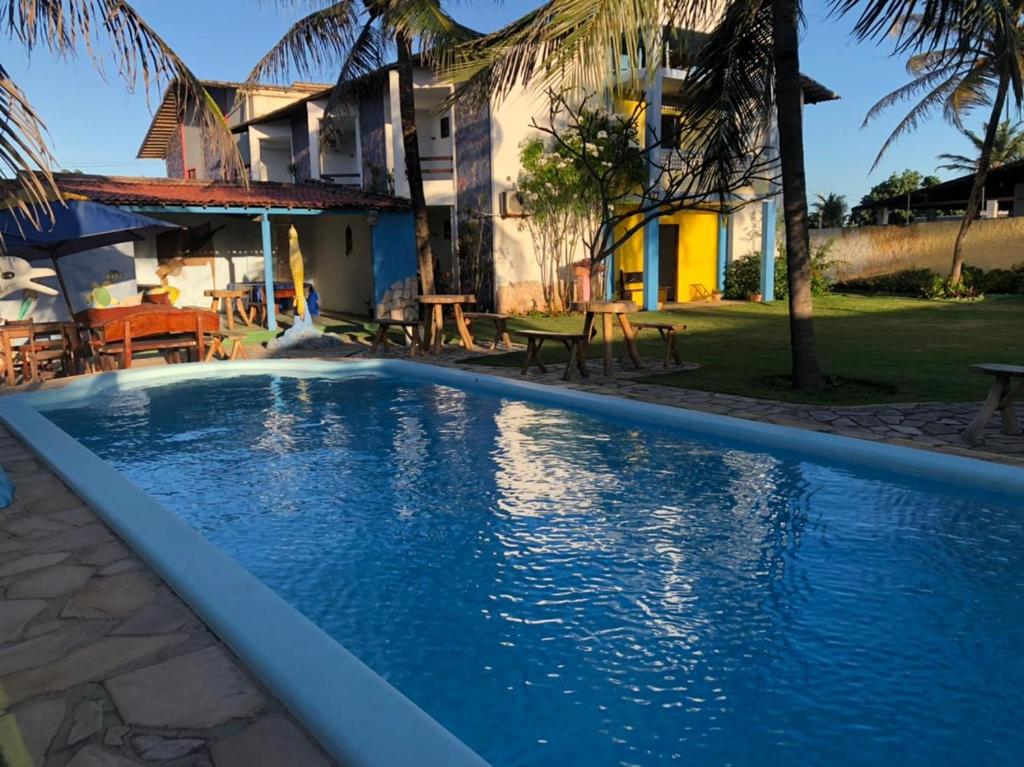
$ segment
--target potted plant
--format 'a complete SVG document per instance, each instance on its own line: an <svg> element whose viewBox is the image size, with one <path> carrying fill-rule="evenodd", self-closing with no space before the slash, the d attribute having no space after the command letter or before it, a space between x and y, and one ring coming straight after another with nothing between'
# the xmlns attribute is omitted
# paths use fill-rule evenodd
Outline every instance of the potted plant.
<svg viewBox="0 0 1024 767"><path fill-rule="evenodd" d="M710 299L712 303L717 303L721 301L723 297L723 291L717 290L712 290L710 295L711 297Z"/></svg>
<svg viewBox="0 0 1024 767"><path fill-rule="evenodd" d="M751 293L748 297L749 301L753 302L758 303L762 302L763 296L761 292Z"/></svg>

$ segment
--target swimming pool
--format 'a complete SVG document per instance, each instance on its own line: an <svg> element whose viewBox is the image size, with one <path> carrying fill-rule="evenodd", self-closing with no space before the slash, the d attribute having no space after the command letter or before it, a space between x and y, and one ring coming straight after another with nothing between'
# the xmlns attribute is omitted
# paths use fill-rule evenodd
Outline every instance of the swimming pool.
<svg viewBox="0 0 1024 767"><path fill-rule="evenodd" d="M1020 763L1024 743L1017 721L1024 699L1024 605L1024 525L1019 497L953 489L939 483L620 418L472 387L466 388L370 368L340 377L258 375L129 388L41 406L48 418L125 474L244 566L494 765L717 764Z"/></svg>

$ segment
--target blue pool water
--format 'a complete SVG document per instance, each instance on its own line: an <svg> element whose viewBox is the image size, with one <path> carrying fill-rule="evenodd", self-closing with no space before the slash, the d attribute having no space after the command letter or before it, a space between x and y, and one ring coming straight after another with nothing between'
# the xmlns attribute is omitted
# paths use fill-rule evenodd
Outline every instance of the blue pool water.
<svg viewBox="0 0 1024 767"><path fill-rule="evenodd" d="M497 767L639 765L1020 765L1024 760L1024 511L1006 499L954 495L920 482L636 426L538 404L397 378L301 379L253 376L129 390L46 411L47 417L125 473L264 581Z"/></svg>

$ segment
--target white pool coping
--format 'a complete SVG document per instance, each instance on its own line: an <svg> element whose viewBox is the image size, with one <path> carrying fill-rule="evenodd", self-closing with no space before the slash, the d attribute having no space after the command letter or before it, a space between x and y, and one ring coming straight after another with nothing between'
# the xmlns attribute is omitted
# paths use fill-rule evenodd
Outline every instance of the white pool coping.
<svg viewBox="0 0 1024 767"><path fill-rule="evenodd" d="M266 374L294 377L346 377L374 371L566 407L633 422L743 443L751 447L805 454L808 458L865 467L963 489L968 488L1005 495L1024 502L1024 469L941 453L862 440L464 371L391 359L343 361L275 359L167 366L114 372L75 380L60 388L0 397L0 420L38 454L45 463L107 522L194 610L297 717L336 760L350 767L469 767L487 764L484 760L264 584L115 469L37 412L34 407L69 404L107 392L187 380Z"/></svg>

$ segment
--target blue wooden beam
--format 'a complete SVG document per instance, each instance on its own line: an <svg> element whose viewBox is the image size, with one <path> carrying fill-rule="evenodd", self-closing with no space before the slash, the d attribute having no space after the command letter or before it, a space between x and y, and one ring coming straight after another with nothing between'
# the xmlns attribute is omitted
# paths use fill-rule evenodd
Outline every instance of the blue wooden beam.
<svg viewBox="0 0 1024 767"><path fill-rule="evenodd" d="M774 299L774 288L776 245L776 216L774 200L764 200L762 204L761 273L761 290L763 301L771 303Z"/></svg>
<svg viewBox="0 0 1024 767"><path fill-rule="evenodd" d="M723 213L718 216L718 241L717 258L716 281L716 289L720 291L724 291L725 285L726 269L728 264L729 230L729 223L730 217Z"/></svg>
<svg viewBox="0 0 1024 767"><path fill-rule="evenodd" d="M264 266L265 292L265 299L267 310L267 326L269 330L276 331L278 327L276 319L276 309L272 244L272 238L269 212L264 211L261 216L261 229Z"/></svg>
<svg viewBox="0 0 1024 767"><path fill-rule="evenodd" d="M650 311L656 311L658 307L659 290L660 232L660 218L654 216L644 227L643 241L644 245L643 258L643 308ZM645 146L651 147L660 142L663 76L659 69L648 87L644 114L645 124ZM659 150L653 150L648 157L650 183L659 183L662 174Z"/></svg>
<svg viewBox="0 0 1024 767"><path fill-rule="evenodd" d="M354 215L369 212L365 210L327 210L300 208L205 206L165 205L124 205L118 207L132 212L147 213L194 214L229 215L261 215L265 213L272 215L314 215L331 214Z"/></svg>

